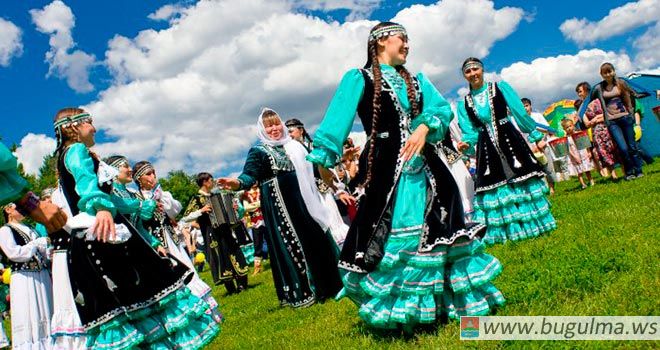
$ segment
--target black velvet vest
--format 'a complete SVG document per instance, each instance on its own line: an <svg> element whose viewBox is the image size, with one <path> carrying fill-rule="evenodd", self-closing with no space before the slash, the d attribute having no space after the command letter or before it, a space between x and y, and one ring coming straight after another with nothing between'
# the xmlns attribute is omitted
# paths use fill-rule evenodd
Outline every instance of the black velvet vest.
<svg viewBox="0 0 660 350"><path fill-rule="evenodd" d="M45 267L41 256L39 252L36 252L34 256L28 261L24 262L9 261L9 265L12 271L41 271ZM21 232L10 225L6 225L11 231L16 244L16 245L20 246L24 246L28 244L31 240L25 233Z"/></svg>

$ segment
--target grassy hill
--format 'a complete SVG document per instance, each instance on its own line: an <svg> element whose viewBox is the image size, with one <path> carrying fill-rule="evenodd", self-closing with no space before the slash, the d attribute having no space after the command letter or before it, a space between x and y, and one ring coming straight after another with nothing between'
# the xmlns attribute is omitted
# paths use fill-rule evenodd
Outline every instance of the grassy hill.
<svg viewBox="0 0 660 350"><path fill-rule="evenodd" d="M598 178L596 186L581 191L576 180L559 183L556 194L550 197L559 228L550 234L536 239L491 247L488 251L501 260L505 270L495 282L507 299L507 305L497 311L497 315L580 315L660 315L660 165L658 161L653 165L646 167L646 177L629 182L621 181L616 183ZM357 308L350 300L332 301L298 310L279 307L269 270L249 280L250 289L238 295L225 296L224 287L215 287L214 293L226 318L221 335L208 347L214 349L362 349L367 348L390 349L412 349L477 348L481 349L614 348L646 349L660 347L658 342L588 341L459 341L459 323L455 322L425 329L411 336L368 329L357 315ZM211 281L206 271L203 279Z"/></svg>

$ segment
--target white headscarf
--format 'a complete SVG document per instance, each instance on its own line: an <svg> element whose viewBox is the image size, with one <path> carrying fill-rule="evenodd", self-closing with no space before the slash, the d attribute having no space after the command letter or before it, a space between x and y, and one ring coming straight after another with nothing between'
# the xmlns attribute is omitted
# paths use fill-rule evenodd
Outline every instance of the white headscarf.
<svg viewBox="0 0 660 350"><path fill-rule="evenodd" d="M280 118L281 135L278 140L271 139L266 132L262 117L265 112L271 111L277 114L274 110L267 108L263 108L258 118L258 136L261 142L267 145L274 146L283 146L288 157L292 162L296 172L300 191L306 206L310 214L313 218L321 227L325 232L331 227L330 223L331 221L329 213L323 204L323 200L316 185L313 169L313 165L305 159L308 153L304 146L290 137L283 123Z"/></svg>

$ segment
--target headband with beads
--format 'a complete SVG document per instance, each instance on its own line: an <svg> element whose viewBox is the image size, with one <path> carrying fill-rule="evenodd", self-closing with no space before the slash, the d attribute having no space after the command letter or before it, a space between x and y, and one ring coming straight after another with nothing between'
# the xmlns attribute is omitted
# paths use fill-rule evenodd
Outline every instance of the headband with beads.
<svg viewBox="0 0 660 350"><path fill-rule="evenodd" d="M135 171L133 175L133 179L136 181L138 181L141 176L145 175L148 171L152 170L155 171L155 170L152 164L150 163L145 163L144 165Z"/></svg>
<svg viewBox="0 0 660 350"><path fill-rule="evenodd" d="M129 164L128 160L126 157L120 156L115 156L116 159L115 159L108 163L108 165L118 169L121 167L125 165L128 166Z"/></svg>
<svg viewBox="0 0 660 350"><path fill-rule="evenodd" d="M388 25L381 28L377 29L370 33L369 41L375 41L382 38L394 35L401 34L407 36L406 29L402 26L398 24L391 24L393 25Z"/></svg>
<svg viewBox="0 0 660 350"><path fill-rule="evenodd" d="M70 126L75 125L82 122L91 120L92 118L89 113L84 112L86 113L82 113L75 115L62 118L54 122L54 129L56 130L62 127L66 127Z"/></svg>
<svg viewBox="0 0 660 350"><path fill-rule="evenodd" d="M477 61L468 61L463 65L462 70L464 72L469 69L475 68L479 68L483 69L483 64Z"/></svg>

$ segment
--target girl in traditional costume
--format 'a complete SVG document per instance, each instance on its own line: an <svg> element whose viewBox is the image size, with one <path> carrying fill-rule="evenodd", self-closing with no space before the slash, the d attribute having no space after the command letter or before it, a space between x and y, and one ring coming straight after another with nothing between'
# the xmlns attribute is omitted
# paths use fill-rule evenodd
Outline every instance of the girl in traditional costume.
<svg viewBox="0 0 660 350"><path fill-rule="evenodd" d="M477 169L475 181L474 220L487 225L488 229L483 240L486 244L502 243L508 240L516 241L539 236L556 228L556 223L550 211L550 204L546 198L548 189L543 180L545 173L520 133L510 121L509 111L522 132L529 134L528 138L531 143L539 142L544 135L536 129L536 124L526 111L519 97L509 84L503 81L497 82L483 82L483 63L478 58L467 58L462 67L463 74L470 86L470 91L458 105L457 109L459 124L463 134L460 150L470 152L476 144L477 160Z"/></svg>
<svg viewBox="0 0 660 350"><path fill-rule="evenodd" d="M319 300L334 297L340 288L341 284L336 266L338 253L338 249L327 227L322 228L318 221L322 221L326 213L316 186L311 165L305 161L306 150L302 144L291 139L277 113L269 109L264 109L258 119L258 133L261 143L250 149L241 175L237 178L220 178L218 184L226 188L248 190L256 183L260 183L261 207L267 229L266 239L277 296L282 306L301 307L310 305Z"/></svg>
<svg viewBox="0 0 660 350"><path fill-rule="evenodd" d="M171 237L167 236L163 237L166 241L169 249L165 249L161 241L150 233L143 225L142 220L148 221L153 218L157 204L153 199L141 199L137 192L128 189L126 185L133 181L132 176L132 172L128 159L122 156L111 156L106 159L107 164L117 169L118 173L113 182L113 195L122 199L114 201L117 207L119 213L125 215L138 230L143 238L155 249L163 256L167 256L168 252L178 260L186 265L194 272L194 276L186 285L194 295L203 300L209 305L209 310L206 312L213 317L216 322L221 322L221 316L217 310L218 304L211 294L211 288L199 277L193 264L184 242L176 244Z"/></svg>
<svg viewBox="0 0 660 350"><path fill-rule="evenodd" d="M344 286L338 297L348 296L358 305L360 317L372 326L386 328L403 327L406 331L421 323L434 323L444 315L456 319L463 315L485 315L494 307L505 302L502 293L490 282L502 271L498 259L483 252L483 246L479 239L486 227L481 224L466 224L459 191L450 172L438 155L434 145L443 138L452 116L449 104L422 73L412 76L404 67L408 51L407 35L403 26L390 22L377 24L370 32L368 42L368 59L364 69L351 69L344 75L315 136L315 147L308 159L319 166L324 179L331 179L327 170L335 166L342 156L343 144L351 130L356 111L369 138L361 159L358 178L365 193L359 198L357 214L350 228L341 253L339 264Z"/></svg>
<svg viewBox="0 0 660 350"><path fill-rule="evenodd" d="M23 217L14 204L8 204L3 211L6 225L0 228L0 248L9 261L9 266L11 270L10 293L11 323L12 347L16 349L51 349L50 328L50 322L53 310L52 293L52 283L48 268L48 253L47 248L50 242L49 238L42 237L33 229L22 223Z"/></svg>
<svg viewBox="0 0 660 350"><path fill-rule="evenodd" d="M209 307L205 302L191 294L185 284L194 274L182 263L173 264L170 259L164 259L156 253L123 215L116 215L117 208L111 199L113 172L87 148L94 145L95 129L89 114L79 108L66 108L57 113L54 122L58 145L56 153L61 189L73 216L69 220L73 227L68 245L68 272L77 311L87 336L87 345L93 349L124 349L142 347L169 349L181 348L198 349L209 343L219 333L219 324L205 313ZM75 226L76 222L86 222L91 215L92 221L89 225Z"/></svg>

